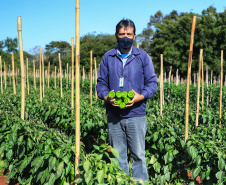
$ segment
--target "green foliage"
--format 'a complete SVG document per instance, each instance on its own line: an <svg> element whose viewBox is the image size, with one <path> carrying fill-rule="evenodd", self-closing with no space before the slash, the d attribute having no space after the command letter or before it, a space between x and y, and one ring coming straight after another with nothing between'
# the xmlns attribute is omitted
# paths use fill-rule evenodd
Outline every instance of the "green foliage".
<svg viewBox="0 0 226 185"><path fill-rule="evenodd" d="M182 12L179 15L174 9L169 15L165 15L160 11L156 12L156 14L150 16L150 20L146 29L139 35L138 34L138 39L141 43L140 47L150 54L153 60L156 71L160 71L160 54L163 54L164 58L164 70L169 70L170 66L174 67L172 73L175 73L179 68L181 77L184 77L187 73L187 63L189 51L190 37L191 32L192 16L195 15L197 16L196 23L193 54L192 69L193 72L197 72L198 70L199 57L200 49L203 49L204 68L208 65L210 70L211 68L214 72L214 74L219 74L220 70L220 51L225 47L226 39L225 37L226 29L225 25L226 11L217 14L215 7L210 6L210 7L203 11L201 15L198 14Z"/></svg>
<svg viewBox="0 0 226 185"><path fill-rule="evenodd" d="M71 93L70 88L66 88L66 79L63 77L63 98L60 97L60 87L54 88L54 79L50 77L50 88L45 88L45 96L41 104L39 98L39 79L36 79L37 87L36 91L31 84L30 88L30 95L26 94L25 121L20 119L21 98L19 94L13 95L12 84L8 83L7 90L4 89L4 93L0 95L0 160L4 162L5 173L8 180L16 179L22 184L67 184L71 183L84 184L139 184L129 176L123 173L118 164L117 159L119 155L117 150L108 145L108 127L105 114L105 108L102 101L93 99L93 106L90 106L89 88L90 80L81 81L80 134L81 145L80 162L79 168L80 174L79 178L74 177L75 136L75 117L72 112L71 103ZM187 143L184 143L185 97L186 84L181 84L177 86L173 84L169 85L165 82L164 87L164 93L165 103L163 111L163 117L160 117L159 88L153 98L147 101L147 113L146 117L148 121L146 139L146 161L149 177L149 182L143 184L163 184L167 183L174 184L195 184L195 177L200 176L204 184L225 184L225 145L224 136L226 131L224 125L219 126L219 86L214 84L209 86L208 90L209 100L209 107L206 107L206 99L207 89L205 85L204 110L200 108L199 127L195 128L196 100L196 87L191 85L190 96L189 137ZM223 91L223 102L222 123L226 123L226 115L225 111L226 101L226 90L224 86ZM192 172L192 179L187 177L187 171ZM32 85L34 80L31 76L29 80ZM17 92L20 92L20 85L17 85ZM129 166L132 166L132 160L129 160ZM93 91L96 89L93 84ZM19 76L17 81L20 82Z"/></svg>

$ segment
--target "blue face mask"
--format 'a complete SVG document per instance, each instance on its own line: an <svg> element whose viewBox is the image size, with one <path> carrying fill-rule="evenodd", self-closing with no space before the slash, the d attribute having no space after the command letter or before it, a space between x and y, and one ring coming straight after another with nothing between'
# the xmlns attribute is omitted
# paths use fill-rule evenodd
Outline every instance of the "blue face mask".
<svg viewBox="0 0 226 185"><path fill-rule="evenodd" d="M117 41L119 45L119 47L125 50L130 49L131 48L133 43L133 39L131 39L127 37L122 37L124 38L118 38Z"/></svg>

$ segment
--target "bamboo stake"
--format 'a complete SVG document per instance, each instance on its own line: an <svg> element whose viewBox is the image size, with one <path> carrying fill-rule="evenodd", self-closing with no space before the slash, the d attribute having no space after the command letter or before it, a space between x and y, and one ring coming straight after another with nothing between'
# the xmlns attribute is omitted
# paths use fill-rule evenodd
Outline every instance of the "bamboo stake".
<svg viewBox="0 0 226 185"><path fill-rule="evenodd" d="M211 86L213 83L213 79L212 81L213 75L213 70L211 70Z"/></svg>
<svg viewBox="0 0 226 185"><path fill-rule="evenodd" d="M208 65L206 65L206 80L207 94L207 108L209 104L208 88Z"/></svg>
<svg viewBox="0 0 226 185"><path fill-rule="evenodd" d="M96 57L94 57L94 64L95 66L94 67L95 67L95 87L96 87L97 84L97 66L96 66ZM97 91L95 90L95 97L97 102ZM95 88L95 89L97 89Z"/></svg>
<svg viewBox="0 0 226 185"><path fill-rule="evenodd" d="M222 95L223 81L223 50L221 50L221 68L220 83L220 97L219 112L219 118L221 119L222 115ZM220 120L219 124L221 125L221 120Z"/></svg>
<svg viewBox="0 0 226 185"><path fill-rule="evenodd" d="M15 95L16 93L16 88L15 83L14 70L14 53L12 53L12 71L13 85L13 91Z"/></svg>
<svg viewBox="0 0 226 185"><path fill-rule="evenodd" d="M137 44L137 48L139 49L139 44Z"/></svg>
<svg viewBox="0 0 226 185"><path fill-rule="evenodd" d="M44 57L42 53L42 73L43 87L43 97L45 97L45 79L44 66Z"/></svg>
<svg viewBox="0 0 226 185"><path fill-rule="evenodd" d="M55 67L55 74L54 85L55 90L56 88L56 65Z"/></svg>
<svg viewBox="0 0 226 185"><path fill-rule="evenodd" d="M80 71L79 73L80 63L80 0L76 0L76 113L75 117L76 115L75 138L76 136L75 141L76 152L75 161L75 175L79 174L78 169L77 169L79 164L80 158Z"/></svg>
<svg viewBox="0 0 226 185"><path fill-rule="evenodd" d="M40 100L42 104L42 82L41 77L42 79L41 75L42 77L42 65L41 60L42 62L41 48L39 50L39 73L40 87Z"/></svg>
<svg viewBox="0 0 226 185"><path fill-rule="evenodd" d="M6 90L7 85L6 72L6 66L4 61L4 78L5 88Z"/></svg>
<svg viewBox="0 0 226 185"><path fill-rule="evenodd" d="M169 86L170 84L171 76L172 66L170 66L169 77L168 81L169 79Z"/></svg>
<svg viewBox="0 0 226 185"><path fill-rule="evenodd" d="M28 96L29 94L29 83L28 72L29 74L28 69L28 58L26 59L27 73L27 86Z"/></svg>
<svg viewBox="0 0 226 185"><path fill-rule="evenodd" d="M178 81L179 79L178 74L179 73L178 70L177 68L176 75L176 86L178 86Z"/></svg>
<svg viewBox="0 0 226 185"><path fill-rule="evenodd" d="M11 68L10 70L10 64L9 66L8 74L10 81L10 85L11 83L11 70L10 72Z"/></svg>
<svg viewBox="0 0 226 185"><path fill-rule="evenodd" d="M71 61L72 65L71 70L71 107L75 108L74 107L74 37L72 37L71 43L72 41L71 48ZM73 113L74 109L73 111L72 109L72 115Z"/></svg>
<svg viewBox="0 0 226 185"><path fill-rule="evenodd" d="M194 125L198 126L199 114L199 108L200 94L200 84L201 78L200 80L201 76L201 67L202 61L203 49L200 49L199 65L199 67L198 79L197 86L197 102L196 106L197 104L196 108L197 106L196 111L196 124Z"/></svg>
<svg viewBox="0 0 226 185"><path fill-rule="evenodd" d="M36 72L35 65L35 61L33 59L33 71L34 75L33 73L34 77L34 87L36 91Z"/></svg>
<svg viewBox="0 0 226 185"><path fill-rule="evenodd" d="M191 32L190 43L189 55L188 60L188 65L187 78L186 95L185 112L185 143L186 143L188 136L189 119L189 102L190 88L191 72L191 63L192 59L193 47L194 36L196 20L196 16L193 16Z"/></svg>
<svg viewBox="0 0 226 185"><path fill-rule="evenodd" d="M60 77L60 83L61 95L61 99L63 97L62 86L62 69L61 64L60 53L58 53L59 63Z"/></svg>
<svg viewBox="0 0 226 185"><path fill-rule="evenodd" d="M204 108L204 76L203 63L203 56L202 59L202 112Z"/></svg>
<svg viewBox="0 0 226 185"><path fill-rule="evenodd" d="M67 71L65 76L66 78L66 86L68 89L68 81L69 83L68 78L68 62L67 64Z"/></svg>
<svg viewBox="0 0 226 185"><path fill-rule="evenodd" d="M160 76L160 116L163 117L162 113L163 107L163 54L160 55L161 61Z"/></svg>
<svg viewBox="0 0 226 185"><path fill-rule="evenodd" d="M1 94L3 94L3 87L2 74L2 64L1 55L0 58L0 69L1 83Z"/></svg>
<svg viewBox="0 0 226 185"><path fill-rule="evenodd" d="M93 52L91 49L90 54L90 104L92 107L92 69L93 71L92 66L92 62Z"/></svg>
<svg viewBox="0 0 226 185"><path fill-rule="evenodd" d="M21 18L22 17L18 17L18 32L19 48L20 59L21 75L21 119L24 120L25 108L25 80L24 63L23 52L22 35Z"/></svg>
<svg viewBox="0 0 226 185"><path fill-rule="evenodd" d="M48 87L49 89L49 84L50 72L50 62L48 62Z"/></svg>

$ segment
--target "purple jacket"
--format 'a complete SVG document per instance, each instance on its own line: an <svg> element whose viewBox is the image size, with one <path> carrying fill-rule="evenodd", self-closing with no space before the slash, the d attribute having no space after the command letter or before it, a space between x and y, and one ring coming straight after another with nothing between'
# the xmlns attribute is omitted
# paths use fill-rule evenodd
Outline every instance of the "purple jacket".
<svg viewBox="0 0 226 185"><path fill-rule="evenodd" d="M146 104L147 98L151 98L157 90L158 83L157 82L157 76L155 73L153 66L152 61L149 55L144 51L133 46L131 54L126 62L126 63L123 69L123 64L119 56L117 56L117 47L105 53L101 61L100 70L99 68L97 83L96 88L98 95L99 99L104 99L104 97L108 95L109 91L114 90L114 92L121 91L129 91L133 89L138 93L144 95L144 100L140 102L135 103L132 107L130 107L123 109L118 108L111 105L107 103L105 103L106 108L113 113L117 114L124 118L127 117L138 117L146 115ZM124 78L124 86L119 88L119 79L123 76Z"/></svg>

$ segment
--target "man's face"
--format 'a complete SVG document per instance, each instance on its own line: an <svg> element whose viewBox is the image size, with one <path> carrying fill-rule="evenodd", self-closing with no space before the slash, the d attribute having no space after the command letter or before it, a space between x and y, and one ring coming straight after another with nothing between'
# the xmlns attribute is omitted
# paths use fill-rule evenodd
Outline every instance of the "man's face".
<svg viewBox="0 0 226 185"><path fill-rule="evenodd" d="M133 33L133 27L125 27L127 28L123 27L119 29L119 33L117 34L115 34L117 40L117 38L120 38L127 37L131 39L134 39L136 35L136 34Z"/></svg>

